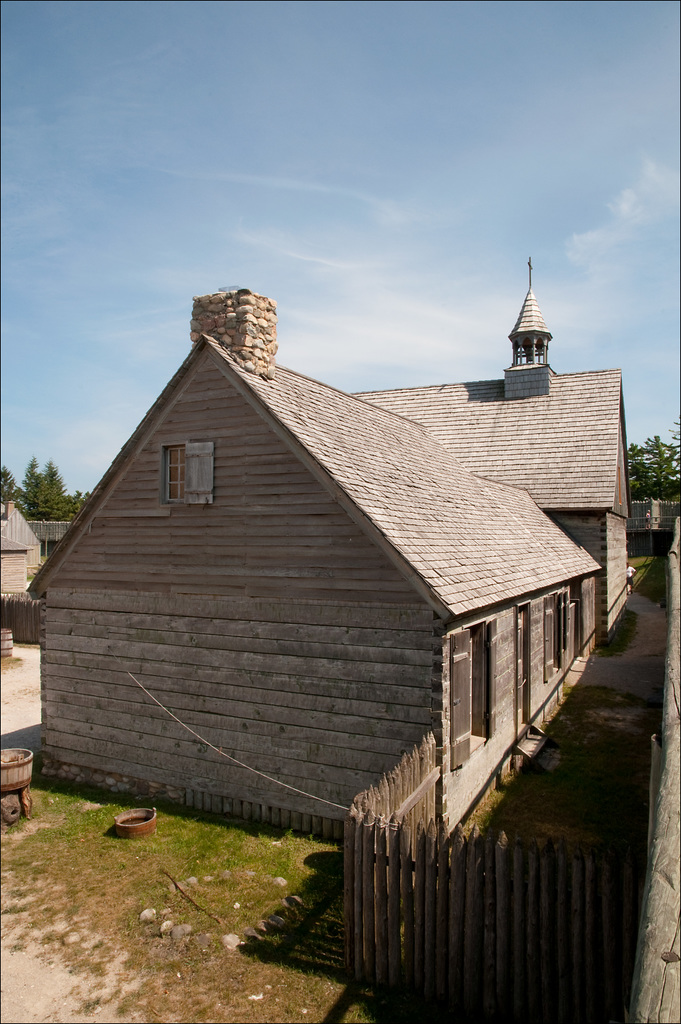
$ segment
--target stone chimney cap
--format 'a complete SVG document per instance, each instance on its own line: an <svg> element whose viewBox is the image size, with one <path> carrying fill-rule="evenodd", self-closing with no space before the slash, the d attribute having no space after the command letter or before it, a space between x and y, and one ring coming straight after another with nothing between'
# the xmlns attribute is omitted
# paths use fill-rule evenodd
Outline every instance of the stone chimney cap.
<svg viewBox="0 0 681 1024"><path fill-rule="evenodd" d="M201 296L195 296L190 327L190 340L195 344L202 335L206 335L222 346L242 369L272 380L275 374L275 356L277 351L276 330L277 321L276 302L247 288L241 288L235 291L222 291Z"/></svg>

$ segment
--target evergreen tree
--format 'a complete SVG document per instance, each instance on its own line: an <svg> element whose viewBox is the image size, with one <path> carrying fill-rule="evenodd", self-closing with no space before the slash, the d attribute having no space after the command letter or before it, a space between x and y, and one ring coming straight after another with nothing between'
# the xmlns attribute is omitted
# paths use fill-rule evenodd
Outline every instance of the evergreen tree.
<svg viewBox="0 0 681 1024"><path fill-rule="evenodd" d="M66 491L63 479L55 463L50 459L45 466L39 490L39 496L40 514L38 518L45 520L62 521L72 517L72 503Z"/></svg>
<svg viewBox="0 0 681 1024"><path fill-rule="evenodd" d="M666 443L656 434L653 438L648 438L642 446L631 444L628 450L629 469L632 500L642 501L648 499L678 501L680 494L680 485L678 431L678 424L677 431L672 433L674 443Z"/></svg>
<svg viewBox="0 0 681 1024"><path fill-rule="evenodd" d="M2 502L15 501L19 490L16 480L11 472L4 464L1 469L1 481L0 485L1 493L0 497Z"/></svg>
<svg viewBox="0 0 681 1024"><path fill-rule="evenodd" d="M76 491L72 496L67 493L62 475L53 460L49 459L41 473L37 459L34 455L28 464L21 489L15 487L15 500L18 508L27 520L50 521L70 521L80 508L89 495ZM3 496L5 484L5 472L3 468Z"/></svg>
<svg viewBox="0 0 681 1024"><path fill-rule="evenodd" d="M17 506L27 520L37 520L43 518L39 513L40 509L40 491L42 483L43 475L40 471L37 458L33 456L27 466L21 488L17 497Z"/></svg>

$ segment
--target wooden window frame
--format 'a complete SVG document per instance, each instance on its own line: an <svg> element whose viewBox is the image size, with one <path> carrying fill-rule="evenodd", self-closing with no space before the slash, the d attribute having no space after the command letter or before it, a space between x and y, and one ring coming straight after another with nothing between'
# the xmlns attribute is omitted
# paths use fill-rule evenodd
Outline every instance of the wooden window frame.
<svg viewBox="0 0 681 1024"><path fill-rule="evenodd" d="M162 504L185 504L185 488L186 456L184 444L175 444L162 447ZM173 478L177 469L176 479Z"/></svg>
<svg viewBox="0 0 681 1024"><path fill-rule="evenodd" d="M187 441L183 443L170 443L162 445L161 454L161 503L175 505L202 504L212 504L214 499L214 441ZM178 465L181 469L180 480L171 480L174 457L173 453L178 453Z"/></svg>
<svg viewBox="0 0 681 1024"><path fill-rule="evenodd" d="M450 688L450 734L451 768L456 769L464 764L474 750L483 745L493 736L496 728L497 655L497 618L476 623L452 634L448 637L447 666Z"/></svg>
<svg viewBox="0 0 681 1024"><path fill-rule="evenodd" d="M569 647L570 621L570 589L566 587L544 597L544 682L548 683L556 673L567 668L567 654Z"/></svg>

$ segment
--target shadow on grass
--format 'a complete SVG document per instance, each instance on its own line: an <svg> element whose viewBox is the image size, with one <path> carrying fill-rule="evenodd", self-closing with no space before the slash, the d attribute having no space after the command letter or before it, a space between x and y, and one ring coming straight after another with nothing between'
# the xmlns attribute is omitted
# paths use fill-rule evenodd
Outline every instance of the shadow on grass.
<svg viewBox="0 0 681 1024"><path fill-rule="evenodd" d="M349 979L344 966L343 907L343 853L333 851L310 855L304 863L314 868L314 874L301 894L304 905L296 914L289 916L285 933L271 933L258 940L251 940L241 949L244 956L266 963L294 969L302 973L324 973L344 988L323 1019L326 1024L341 1024L353 1010L359 1019L385 1024L411 1024L427 1015L432 1024L452 1024L452 1013L440 1005L426 1004L418 994L402 988L391 989L375 987Z"/></svg>
<svg viewBox="0 0 681 1024"><path fill-rule="evenodd" d="M641 698L606 687L577 685L569 690L559 710L546 728L548 735L558 744L561 759L553 771L528 771L512 777L482 802L466 824L471 827L475 821L482 830L505 831L511 841L519 834L523 840L565 839L570 850L578 844L584 849L612 847L622 854L631 846L640 869L645 867L647 839L650 761L650 737L659 727L660 711L648 708Z"/></svg>

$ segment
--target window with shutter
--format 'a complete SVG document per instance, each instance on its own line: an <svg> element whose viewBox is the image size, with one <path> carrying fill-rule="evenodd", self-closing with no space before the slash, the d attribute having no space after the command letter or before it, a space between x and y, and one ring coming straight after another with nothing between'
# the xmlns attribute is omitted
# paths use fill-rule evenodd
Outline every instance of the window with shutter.
<svg viewBox="0 0 681 1024"><path fill-rule="evenodd" d="M162 447L162 476L161 499L163 503L206 504L213 502L213 477L214 443L202 441L166 446Z"/></svg>

